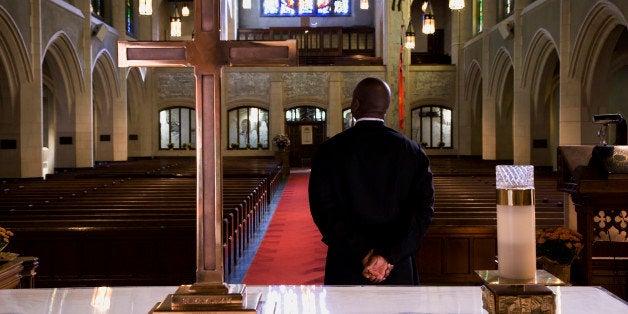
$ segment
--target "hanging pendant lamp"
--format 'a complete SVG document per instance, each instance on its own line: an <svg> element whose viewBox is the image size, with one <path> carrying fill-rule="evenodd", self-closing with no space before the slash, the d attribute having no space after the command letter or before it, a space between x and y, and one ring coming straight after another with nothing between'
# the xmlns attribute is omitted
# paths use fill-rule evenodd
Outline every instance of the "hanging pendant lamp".
<svg viewBox="0 0 628 314"><path fill-rule="evenodd" d="M465 7L465 3L464 0L449 0L449 8L454 11L461 10Z"/></svg>
<svg viewBox="0 0 628 314"><path fill-rule="evenodd" d="M170 36L173 37L181 37L182 33L181 17L178 11L177 5L175 3L174 12L174 13L170 20Z"/></svg>
<svg viewBox="0 0 628 314"><path fill-rule="evenodd" d="M435 21L432 9L431 4L428 0L422 6L423 10L423 14L422 33L427 34L433 34L435 31Z"/></svg>
<svg viewBox="0 0 628 314"><path fill-rule="evenodd" d="M360 9L364 10L368 10L369 8L369 0L361 0L360 3Z"/></svg>
<svg viewBox="0 0 628 314"><path fill-rule="evenodd" d="M406 28L405 39L405 48L410 49L414 49L416 44L415 41L416 39L412 23L412 21L410 21L407 30Z"/></svg>
<svg viewBox="0 0 628 314"><path fill-rule="evenodd" d="M138 10L140 15L152 15L152 0L140 0L139 3L139 10Z"/></svg>

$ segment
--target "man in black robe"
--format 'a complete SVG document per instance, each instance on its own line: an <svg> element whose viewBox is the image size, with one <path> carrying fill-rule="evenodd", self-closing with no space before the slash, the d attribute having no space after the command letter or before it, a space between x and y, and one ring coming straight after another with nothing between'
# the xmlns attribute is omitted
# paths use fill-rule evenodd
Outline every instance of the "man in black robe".
<svg viewBox="0 0 628 314"><path fill-rule="evenodd" d="M309 185L309 202L312 216L323 237L322 241L328 246L324 284L329 285L362 285L367 284L418 285L418 273L414 257L420 246L420 242L433 218L434 191L432 174L429 165L428 157L418 145L400 133L386 126L383 119L390 103L390 89L384 81L376 78L367 78L358 83L354 91L351 107L352 115L358 120L354 126L340 133L321 144L313 161Z"/></svg>

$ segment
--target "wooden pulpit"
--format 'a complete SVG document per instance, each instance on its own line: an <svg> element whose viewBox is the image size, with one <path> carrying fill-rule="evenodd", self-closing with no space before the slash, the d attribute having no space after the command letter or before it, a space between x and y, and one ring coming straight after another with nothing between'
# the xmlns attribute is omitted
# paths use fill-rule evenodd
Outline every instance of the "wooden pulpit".
<svg viewBox="0 0 628 314"><path fill-rule="evenodd" d="M193 41L167 42L120 42L118 46L119 67L126 67L194 67L196 82L197 168L197 258L196 283L192 285L182 285L175 293L168 296L151 311L155 313L176 312L234 312L245 313L257 311L258 301L245 294L245 285L229 285L225 284L222 245L221 149L220 86L220 67L237 65L290 66L297 66L298 59L295 40L262 42L252 41L243 42L229 41L220 41L220 0L195 0L195 23L194 24L195 34Z"/></svg>
<svg viewBox="0 0 628 314"><path fill-rule="evenodd" d="M628 212L628 146L597 146L575 145L573 146L561 146L558 150L558 158L559 190L569 193L575 206L578 232L583 235L583 248L579 258L574 263L572 270L572 282L577 285L600 285L626 300L626 291L628 284L628 242L627 236Z"/></svg>

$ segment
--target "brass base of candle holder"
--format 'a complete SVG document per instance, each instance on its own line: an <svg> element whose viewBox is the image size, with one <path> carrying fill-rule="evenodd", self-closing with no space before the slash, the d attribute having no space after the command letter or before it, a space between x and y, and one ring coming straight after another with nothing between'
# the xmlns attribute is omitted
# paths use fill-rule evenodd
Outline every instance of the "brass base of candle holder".
<svg viewBox="0 0 628 314"><path fill-rule="evenodd" d="M164 301L156 304L149 313L201 313L205 314L214 313L261 313L261 305L260 307L261 294L246 294L246 289L245 285L225 285L203 284L196 284L192 285L183 285L178 288L176 292L167 296Z"/></svg>
<svg viewBox="0 0 628 314"><path fill-rule="evenodd" d="M556 310L555 294L546 286L561 286L566 284L545 270L537 270L536 276L533 280L525 281L521 281L499 278L499 272L496 270L475 270L476 274L480 277L483 283L482 288L482 296L483 308L490 314L513 313L531 313L554 314Z"/></svg>

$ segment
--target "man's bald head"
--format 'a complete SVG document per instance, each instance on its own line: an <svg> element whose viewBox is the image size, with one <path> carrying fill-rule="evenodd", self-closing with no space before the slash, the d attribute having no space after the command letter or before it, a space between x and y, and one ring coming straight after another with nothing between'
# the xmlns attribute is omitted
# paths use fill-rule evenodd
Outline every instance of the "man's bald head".
<svg viewBox="0 0 628 314"><path fill-rule="evenodd" d="M358 83L353 92L353 99L351 105L351 111L354 118L358 119L366 117L383 119L389 106L391 98L391 93L388 84L382 80L377 78L370 77L364 79Z"/></svg>

